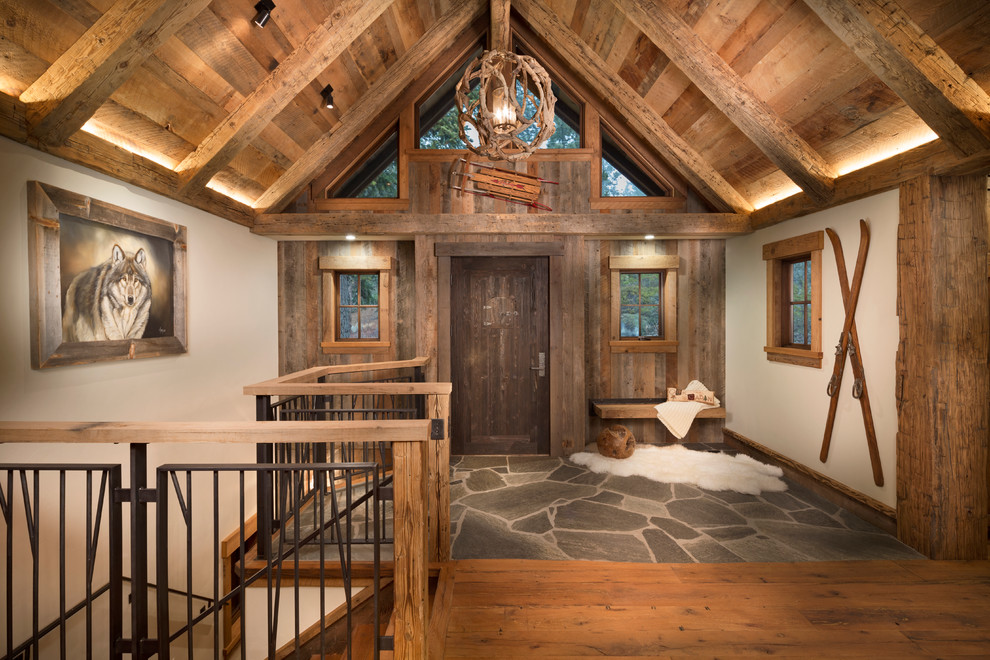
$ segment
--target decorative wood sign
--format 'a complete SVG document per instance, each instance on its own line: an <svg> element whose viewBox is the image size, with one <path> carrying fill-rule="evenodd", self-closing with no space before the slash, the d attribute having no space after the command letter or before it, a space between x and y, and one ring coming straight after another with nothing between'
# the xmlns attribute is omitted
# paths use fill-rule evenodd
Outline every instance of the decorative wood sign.
<svg viewBox="0 0 990 660"><path fill-rule="evenodd" d="M186 228L32 180L28 184L29 262L32 367L36 369L101 361L141 358L186 352Z"/></svg>
<svg viewBox="0 0 990 660"><path fill-rule="evenodd" d="M485 166L462 159L456 159L450 170L449 185L453 190L506 201L551 212L551 208L538 202L542 182L557 185L557 182L545 180L539 177L491 166ZM475 187L467 188L468 183Z"/></svg>

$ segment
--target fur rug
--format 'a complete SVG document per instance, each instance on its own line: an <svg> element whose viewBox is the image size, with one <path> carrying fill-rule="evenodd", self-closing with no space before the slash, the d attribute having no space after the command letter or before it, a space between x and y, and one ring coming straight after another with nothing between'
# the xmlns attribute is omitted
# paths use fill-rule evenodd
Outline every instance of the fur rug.
<svg viewBox="0 0 990 660"><path fill-rule="evenodd" d="M572 462L585 466L595 473L607 473L619 476L642 476L658 482L691 484L712 491L730 490L742 493L757 495L764 491L785 491L788 487L780 478L783 472L780 468L761 463L743 454L734 455L690 450L680 445L659 446L638 445L632 456L626 459L618 459L602 456L596 450L576 453L569 457Z"/></svg>

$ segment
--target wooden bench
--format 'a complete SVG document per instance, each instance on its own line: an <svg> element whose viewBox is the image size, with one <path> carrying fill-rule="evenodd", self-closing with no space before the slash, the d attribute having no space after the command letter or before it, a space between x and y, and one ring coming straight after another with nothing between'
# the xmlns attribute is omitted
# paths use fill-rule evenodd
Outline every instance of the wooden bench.
<svg viewBox="0 0 990 660"><path fill-rule="evenodd" d="M589 414L604 419L657 419L657 413L655 406L666 401L666 398L618 398L614 399L589 399ZM704 409L699 412L696 419L726 419L725 407L721 407Z"/></svg>

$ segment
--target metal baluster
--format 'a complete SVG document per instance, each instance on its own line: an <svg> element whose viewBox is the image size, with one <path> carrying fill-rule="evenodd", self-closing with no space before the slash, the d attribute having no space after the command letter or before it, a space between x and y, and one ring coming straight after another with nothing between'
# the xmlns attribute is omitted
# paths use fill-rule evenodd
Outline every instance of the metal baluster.
<svg viewBox="0 0 990 660"><path fill-rule="evenodd" d="M156 595L157 607L157 619L158 653L160 658L170 658L170 648L169 613L170 607L168 590L169 580L168 550L169 544L168 505L168 480L170 476L174 478L168 471L159 469L157 473L156 486L158 492L156 536L156 579L158 586ZM136 586L132 582L132 589Z"/></svg>

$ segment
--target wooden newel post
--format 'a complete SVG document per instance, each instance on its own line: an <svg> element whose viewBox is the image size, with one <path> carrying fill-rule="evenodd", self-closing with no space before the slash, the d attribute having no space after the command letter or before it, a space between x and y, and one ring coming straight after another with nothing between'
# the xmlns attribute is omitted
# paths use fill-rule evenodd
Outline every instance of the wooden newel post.
<svg viewBox="0 0 990 660"><path fill-rule="evenodd" d="M443 424L442 437L431 439L429 451L429 475L428 486L429 508L429 557L431 562L446 562L451 560L450 533L450 499L449 476L450 454L450 416L449 412L450 394L429 395L427 405L428 417L433 420L441 420Z"/></svg>
<svg viewBox="0 0 990 660"><path fill-rule="evenodd" d="M397 659L425 659L427 655L428 599L428 557L427 472L429 468L428 437L421 442L393 442L394 511L394 567L395 611L394 652Z"/></svg>

